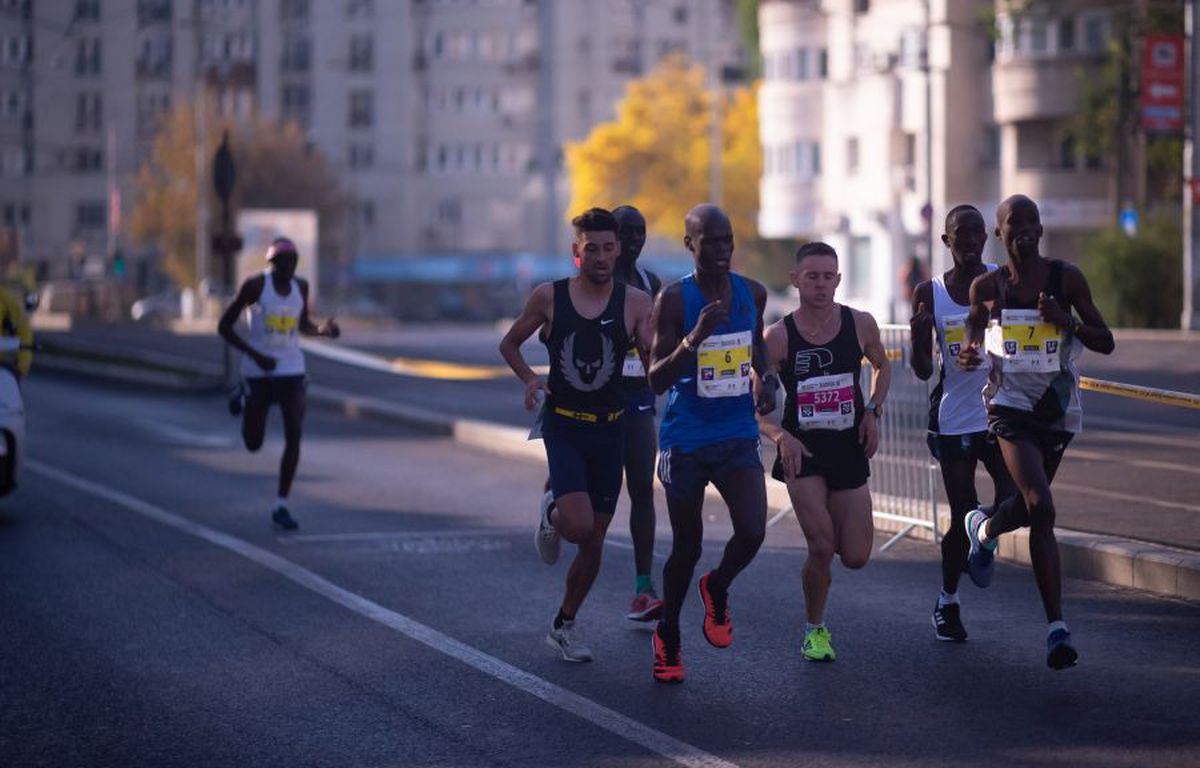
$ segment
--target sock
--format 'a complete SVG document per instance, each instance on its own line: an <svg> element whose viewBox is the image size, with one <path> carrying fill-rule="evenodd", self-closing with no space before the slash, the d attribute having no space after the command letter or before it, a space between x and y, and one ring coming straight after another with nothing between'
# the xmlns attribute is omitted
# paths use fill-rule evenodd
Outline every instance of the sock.
<svg viewBox="0 0 1200 768"><path fill-rule="evenodd" d="M653 582L651 574L638 574L636 577L635 590L635 594L640 594L653 589Z"/></svg>
<svg viewBox="0 0 1200 768"><path fill-rule="evenodd" d="M938 608L949 604L958 605L959 603L959 599L957 593L946 593L944 589L940 593L938 600Z"/></svg>
<svg viewBox="0 0 1200 768"><path fill-rule="evenodd" d="M1066 623L1059 619L1058 621L1050 622L1048 626L1048 635L1051 634L1060 629L1069 633Z"/></svg>
<svg viewBox="0 0 1200 768"><path fill-rule="evenodd" d="M656 630L660 638L667 644L676 647L680 645L680 633L678 624L671 625L664 621L659 621Z"/></svg>
<svg viewBox="0 0 1200 768"><path fill-rule="evenodd" d="M824 628L825 626L823 622L817 624L813 624L806 622L805 634L819 628Z"/></svg>
<svg viewBox="0 0 1200 768"><path fill-rule="evenodd" d="M284 508L286 509L288 506L287 502L287 498L283 496L278 496L275 503L275 509Z"/></svg>
<svg viewBox="0 0 1200 768"><path fill-rule="evenodd" d="M561 629L565 622L573 621L575 617L567 615L560 609L555 618L553 625L554 629Z"/></svg>
<svg viewBox="0 0 1200 768"><path fill-rule="evenodd" d="M984 520L979 526L977 532L977 537L981 545L991 550L995 550L998 542L995 538L988 535L988 525L990 521L990 517Z"/></svg>

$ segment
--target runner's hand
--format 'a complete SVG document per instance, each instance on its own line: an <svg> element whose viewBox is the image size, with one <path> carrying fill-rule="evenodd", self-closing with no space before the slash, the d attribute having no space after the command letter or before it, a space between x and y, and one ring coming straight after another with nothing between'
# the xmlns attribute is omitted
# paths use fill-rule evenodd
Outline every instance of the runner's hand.
<svg viewBox="0 0 1200 768"><path fill-rule="evenodd" d="M704 306L701 310L695 327L692 332L693 338L697 344L711 336L714 331L728 320L729 316L728 308L719 299Z"/></svg>
<svg viewBox="0 0 1200 768"><path fill-rule="evenodd" d="M340 328L333 317L331 317L322 323L318 330L321 336L325 336L331 339L337 339L340 335Z"/></svg>
<svg viewBox="0 0 1200 768"><path fill-rule="evenodd" d="M978 368L982 362L982 358L979 352L977 342L971 342L963 345L958 356L958 363L960 368L965 371L972 371Z"/></svg>
<svg viewBox="0 0 1200 768"><path fill-rule="evenodd" d="M767 415L774 411L777 405L777 391L780 385L779 377L774 372L761 379L756 379L757 385L755 394L756 410L761 415Z"/></svg>
<svg viewBox="0 0 1200 768"><path fill-rule="evenodd" d="M927 339L932 331L934 323L934 318L933 314L929 312L924 302L920 302L916 313L911 317L910 322L911 335L915 338Z"/></svg>
<svg viewBox="0 0 1200 768"><path fill-rule="evenodd" d="M548 385L544 379L540 377L535 377L526 384L525 393L525 406L528 411L532 411L537 407L539 398L538 392L549 394Z"/></svg>
<svg viewBox="0 0 1200 768"><path fill-rule="evenodd" d="M800 476L803 458L812 456L811 452L806 448L802 442L790 433L784 432L777 445L779 458L783 467L785 479L794 479Z"/></svg>
<svg viewBox="0 0 1200 768"><path fill-rule="evenodd" d="M276 359L267 355L257 352L253 353L253 358L255 362L263 371L268 372L273 371L276 367L277 363Z"/></svg>
<svg viewBox="0 0 1200 768"><path fill-rule="evenodd" d="M873 414L868 412L864 415L859 427L859 438L864 450L865 457L871 460L877 451L879 446L879 418Z"/></svg>
<svg viewBox="0 0 1200 768"><path fill-rule="evenodd" d="M1044 321L1052 324L1060 328L1065 328L1071 325L1071 316L1062 307L1054 296L1049 296L1043 292L1039 294L1038 304L1038 308Z"/></svg>

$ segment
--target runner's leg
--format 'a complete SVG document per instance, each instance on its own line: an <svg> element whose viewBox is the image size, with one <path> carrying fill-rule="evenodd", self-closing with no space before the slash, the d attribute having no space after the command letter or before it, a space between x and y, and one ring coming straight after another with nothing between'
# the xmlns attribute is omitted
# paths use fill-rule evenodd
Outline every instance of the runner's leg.
<svg viewBox="0 0 1200 768"><path fill-rule="evenodd" d="M290 388L279 403L284 425L285 446L281 461L278 488L279 498L286 498L289 494L299 462L303 425L306 409L306 388L302 384Z"/></svg>
<svg viewBox="0 0 1200 768"><path fill-rule="evenodd" d="M789 480L787 484L790 499L806 540L808 552L802 571L802 576L806 618L810 625L822 624L831 578L831 565L836 549L836 536L833 521L827 507L827 491L825 479L817 475Z"/></svg>

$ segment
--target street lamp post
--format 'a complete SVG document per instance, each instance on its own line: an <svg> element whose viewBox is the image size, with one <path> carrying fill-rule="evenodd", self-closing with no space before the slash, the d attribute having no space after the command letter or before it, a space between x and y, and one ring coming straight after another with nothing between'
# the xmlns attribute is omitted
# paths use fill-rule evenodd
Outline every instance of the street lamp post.
<svg viewBox="0 0 1200 768"><path fill-rule="evenodd" d="M213 159L212 174L214 190L221 204L220 219L220 231L212 237L211 245L214 252L219 256L221 264L221 278L219 292L224 296L231 295L234 289L233 258L243 247L243 240L234 230L231 214L230 201L236 181L236 168L228 140L228 131L225 131ZM226 384L232 384L232 349L226 344L223 362L223 376Z"/></svg>

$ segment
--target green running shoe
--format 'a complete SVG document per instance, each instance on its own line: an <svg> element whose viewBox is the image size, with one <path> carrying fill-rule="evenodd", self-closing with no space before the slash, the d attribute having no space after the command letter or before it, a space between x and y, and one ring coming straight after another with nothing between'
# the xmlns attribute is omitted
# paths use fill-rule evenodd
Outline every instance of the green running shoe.
<svg viewBox="0 0 1200 768"><path fill-rule="evenodd" d="M804 658L810 661L818 661L831 662L835 660L835 652L831 645L831 632L823 625L806 632L802 649Z"/></svg>

